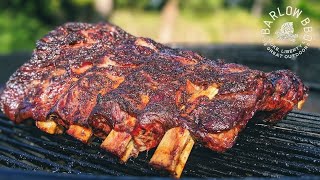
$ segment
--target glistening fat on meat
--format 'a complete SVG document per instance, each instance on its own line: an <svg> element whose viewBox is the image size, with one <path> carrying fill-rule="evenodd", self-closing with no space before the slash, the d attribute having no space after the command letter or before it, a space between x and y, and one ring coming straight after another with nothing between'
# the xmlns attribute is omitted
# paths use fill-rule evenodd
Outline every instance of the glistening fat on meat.
<svg viewBox="0 0 320 180"><path fill-rule="evenodd" d="M10 78L1 96L1 110L13 121L18 123L28 118L33 118L38 128L50 134L66 133L85 143L89 143L91 138L98 137L104 140L100 147L119 157L122 162L126 162L130 157L135 157L142 151L158 147L150 162L152 166L169 171L176 177L180 176L194 143L198 143L215 151L222 152L233 146L237 136L254 114L259 113L264 115L266 121L275 122L281 119L296 106L300 109L307 97L307 88L295 74L288 70L282 70L266 73L248 68L242 65L225 63L220 60L210 60L190 51L171 48L155 42L151 39L132 36L118 27L108 23L89 24L85 23L67 23L50 32L37 42L37 46L30 60L18 69Z"/></svg>

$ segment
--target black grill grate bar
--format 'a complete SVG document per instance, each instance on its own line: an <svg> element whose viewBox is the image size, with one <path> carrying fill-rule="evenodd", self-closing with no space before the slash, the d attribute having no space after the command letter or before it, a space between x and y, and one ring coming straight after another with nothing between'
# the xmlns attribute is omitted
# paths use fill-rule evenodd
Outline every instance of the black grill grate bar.
<svg viewBox="0 0 320 180"><path fill-rule="evenodd" d="M252 128L252 132L255 132L260 134L264 136L265 137L270 138L272 137L277 139L280 140L298 143L303 143L319 147L320 145L320 138L312 136L314 134L300 131L297 131L292 129L280 127L268 127L274 131L268 131L268 128L267 130L265 125L264 127L255 126L253 130ZM314 149L317 150L318 152L318 149ZM257 130L259 129L260 131Z"/></svg>
<svg viewBox="0 0 320 180"><path fill-rule="evenodd" d="M264 140L255 140L251 138L244 141L243 138L238 141L238 146L231 150L236 152L238 147L249 148L252 153L244 153L240 150L235 154L241 154L241 156L251 156L252 159L256 156L255 160L258 160L263 157L265 162L273 163L276 167L280 164L284 165L283 167L289 166L288 167L289 170L297 169L300 171L306 168L308 172L316 173L320 172L319 162L319 158L318 154L316 155L311 155L305 152L301 154L294 152L292 146L281 141L279 141L275 145L276 139L268 142ZM265 148L267 143L269 144L272 143L272 149ZM304 151L308 151L305 147ZM258 148L258 151L254 150Z"/></svg>
<svg viewBox="0 0 320 180"><path fill-rule="evenodd" d="M302 144L299 137L299 133L295 138L290 137L296 135L290 132L289 133L289 134L284 133L280 133L277 131L269 131L264 128L265 127L258 126L253 127L255 128L250 128L249 133L255 134L259 133L259 135L262 138L256 139L252 136L252 138L247 138L246 141L252 141L251 143L261 144L277 148L290 150L290 152L294 152L301 155L301 154L305 154L319 158L320 156L320 149L318 148L314 148L315 146L310 144L309 143L307 147L305 143L304 145L305 140L301 141L303 142ZM239 142L242 142L242 139L240 137ZM279 138L279 136L281 137L283 138ZM313 138L309 138L312 139L313 141Z"/></svg>
<svg viewBox="0 0 320 180"><path fill-rule="evenodd" d="M291 118L296 121L303 122L309 122L318 124L320 120L320 117L312 116L308 116L297 114L291 113L287 115L286 119L288 119L288 117Z"/></svg>
<svg viewBox="0 0 320 180"><path fill-rule="evenodd" d="M211 174L214 173L219 172L223 175L217 176L219 177L242 176L244 176L240 174L243 174L249 173L256 176L263 176L266 174L265 173L255 168L254 169L250 169L246 166L240 163L234 162L227 162L226 158L209 157L205 157L198 155L198 157L193 157L188 161L191 165L190 164L190 169L195 169L200 170L202 169ZM215 165L214 169L206 164L203 164L203 158L207 158L205 159L211 163L209 164L213 164ZM200 163L194 163L200 161L202 160L202 164ZM188 170L188 167L186 167L186 170ZM192 154L192 155L197 156L197 153L196 155ZM270 171L269 174L270 176Z"/></svg>
<svg viewBox="0 0 320 180"><path fill-rule="evenodd" d="M284 169L280 168L279 167L279 165L290 168L294 167L299 170L306 168L307 168L312 172L320 172L319 165L319 159L317 159L313 156L314 157L310 157L302 156L298 154L288 154L281 151L283 141L279 141L280 148L276 150L278 151L268 151L265 153L269 154L273 155L273 154L278 156L280 155L285 157L281 157L288 160L278 160L271 157L273 156L268 156L263 159L264 161L269 162L267 161L275 162L275 166L270 168L274 169L274 167L275 167L279 170L280 169L283 173ZM230 150L232 151L236 151L234 159L235 158L248 156L250 158L254 157L253 155L259 156L261 159L261 157L266 154L257 153L259 152L255 152L252 154L248 154L246 151L245 153L241 150L237 151L239 149L235 148L234 148ZM244 144L243 140L244 138L243 137L241 142L241 140L239 140L239 144L253 150L260 147L249 147L252 143L252 141ZM292 158L297 158L303 162L305 163L291 163ZM246 140L250 139L254 139L255 138L251 136L251 137L247 135L250 133L246 133ZM302 173L297 173L291 170L284 170L287 171L291 174L294 174L291 172L293 172L298 175ZM302 151L306 151L306 147L302 148ZM292 142L290 147L288 144L289 149L295 146L292 146ZM308 164L311 164L316 165L315 166L311 166ZM263 141L261 145L265 145ZM264 163L262 167L266 167ZM261 142L261 139L259 139L259 142ZM258 144L258 141L254 143ZM265 130L267 129L261 129L263 130L261 131ZM318 165L318 167L314 167L317 165ZM238 155L241 154L241 156ZM262 149L263 151L263 146ZM256 167L256 162L255 165Z"/></svg>
<svg viewBox="0 0 320 180"><path fill-rule="evenodd" d="M6 139L6 140L13 144L14 144L20 147L22 146L37 152L39 153L46 154L50 154L49 159L53 157L62 160L73 162L73 165L80 165L83 167L90 168L94 168L94 170L98 170L106 174L113 175L123 175L125 174L116 173L122 171L122 169L119 165L119 163L117 163L118 159L114 157L107 157L99 155L89 154L91 153L86 153L83 151L68 147L62 146L57 143L55 143L48 141L44 141L41 139L27 136L26 139L32 140L35 144L39 146L44 146L41 148L32 146L32 147L29 146L23 143L24 144L22 144L10 141L12 140ZM66 156L71 153L75 154L79 154L95 159L91 159L95 164L93 164L89 164L85 162L80 161L76 160L75 162L73 158ZM142 169L137 167L139 166L130 166L129 164L130 167L138 172L134 174L139 174L147 172L152 173L150 172L153 172L148 169ZM103 164L107 164L106 168L101 168L103 167L99 166L94 165L97 164L101 164L102 159L103 161L107 161L108 162ZM1 130L10 134L15 134L10 131L11 130L1 128ZM55 167L58 169L67 169L68 171L68 167L60 166L62 167ZM109 169L117 169L117 171L111 171L108 169L111 165L115 166ZM78 147L84 146L82 147L87 148L89 148L88 147L80 143ZM62 152L66 154L66 155L59 154L61 153ZM107 153L105 152L101 152L100 154ZM66 150L72 151L70 152L66 152ZM78 144L77 142L73 144ZM56 153L56 152L60 152L60 153ZM55 152L51 151L54 150Z"/></svg>
<svg viewBox="0 0 320 180"><path fill-rule="evenodd" d="M46 141L43 141L42 139L31 137L26 137L26 138L31 140L35 143L36 142L40 143L45 146L46 149L52 149L50 148L57 150L57 147L61 149L61 145L60 147L59 144ZM83 151L68 147L62 147L62 151L69 150L74 152L75 150L77 154L78 153L81 153L83 155L89 155L91 157L95 157L93 158L100 160L101 162L101 156L100 157L92 155L92 154L87 153L83 153ZM118 161L116 158L111 158L111 163L117 165L115 166L119 166L119 164L118 163L114 163ZM143 160L141 164L145 163L146 165L148 161L147 159L145 160ZM141 159L134 160L135 163L137 163L137 161L141 161ZM147 171L144 169L142 169L142 173ZM78 145L78 142L72 142L77 145ZM132 168L137 167L136 165L133 165ZM10 134L14 134L14 132L9 132ZM156 173L152 171L154 175L155 174L156 176ZM79 143L79 145L84 145L80 143ZM49 146L47 145L52 145L52 147ZM106 159L104 158L103 160L105 161ZM10 122L9 125L11 125ZM61 152L60 149L59 152ZM69 140L68 143L69 145ZM100 161L99 164L101 163ZM152 172L147 172L150 173ZM225 175L227 174L222 174ZM38 143L37 145L39 145ZM215 175L217 175L216 173Z"/></svg>
<svg viewBox="0 0 320 180"><path fill-rule="evenodd" d="M275 166L272 167L272 169L276 168L277 170L281 170L282 174L285 171L289 172L289 174L293 174L300 175L302 174L296 172L289 168L295 167L299 170L306 167L312 170L309 171L312 172L318 172L319 174L319 167L309 166L310 163L316 165L318 165L319 159L315 159L315 157L310 157L302 156L298 154L292 154L294 155L283 153L285 152L277 151L265 151L265 153L269 153L272 156L268 156L262 159L263 160L267 162L270 161L274 162ZM250 158L254 157L253 155L259 156L258 157L258 159L262 157L263 157L264 154L256 152L253 153L255 154L248 154L247 152L243 152L243 149L238 151L237 152L237 148L234 148L230 150L235 151L234 155L236 155L232 158L244 157L247 156ZM249 147L252 142L252 141L245 144L242 138L242 142L240 139L238 143L249 148L247 149L252 149L254 150L260 147ZM291 160L296 157L300 160L305 161L304 163L291 163L290 159ZM282 159L278 160L273 158L272 155L276 155L278 156L280 155L285 157L281 157L288 160L280 160ZM246 136L246 139L254 139L254 137L250 136L248 136L245 132ZM282 148L283 141L279 141L279 146L280 148L278 150ZM286 146L290 150L292 150L293 144L292 142L291 145ZM288 169L279 168L279 165L284 165L284 167L288 167ZM306 147L304 147L299 150L303 151L306 151ZM262 141L260 138L259 141L254 143L258 143ZM267 167L264 163L262 167ZM263 150L264 146L259 148ZM261 144L265 146L264 142ZM263 130L261 131L265 130L267 129L261 129ZM255 165L256 167L256 163L254 163ZM241 156L238 155L241 154Z"/></svg>
<svg viewBox="0 0 320 180"><path fill-rule="evenodd" d="M320 117L312 116L307 116L293 113L289 113L291 114L287 115L287 117L297 118L295 120L302 122L306 122L319 123L320 119Z"/></svg>
<svg viewBox="0 0 320 180"><path fill-rule="evenodd" d="M271 161L273 160L272 156L282 156L283 159L293 160L293 159L298 160L300 161L300 165L304 166L304 164L313 164L317 165L320 161L319 157L315 155L313 156L308 153L300 153L296 151L296 148L292 148L291 149L290 144L286 144L282 142L278 142L278 144L273 144L273 149L271 150L262 148L266 146L266 144L270 144L270 141L261 141L261 139L258 143L256 140L249 139L244 140L240 140L238 143L238 147L242 147L242 146L250 148L250 149L253 153L253 154L245 152L252 157L257 156L259 160L259 158L268 155L270 155L266 157L272 159L266 159ZM239 149L239 153L243 153ZM253 146L252 143L256 143ZM278 161L283 161L281 159ZM285 162L287 160L283 160ZM306 149L303 150L306 151ZM236 147L235 150L237 149Z"/></svg>
<svg viewBox="0 0 320 180"><path fill-rule="evenodd" d="M255 162L254 167L255 168L251 168L252 164L251 159L243 156L239 157L241 156L234 157L236 156L232 153L225 153L220 155L220 157L209 157L205 155L202 154L204 153L196 153L196 157L203 159L210 159L210 161L214 161L217 165L222 166L221 168L225 170L225 169L236 170L243 173L249 173L254 176L266 176L267 173L268 175L269 176L276 177L280 175L281 174L276 174L281 171L276 170L276 167L272 167L266 164L260 163ZM298 174L296 173L286 173L291 175L294 174Z"/></svg>
<svg viewBox="0 0 320 180"><path fill-rule="evenodd" d="M246 157L252 160L252 161L261 162L263 167L267 167L265 164L272 165L268 167L270 168L275 171L279 170L279 172L283 172L286 171L291 173L289 174L298 174L295 172L299 172L303 170L306 170L310 173L320 172L320 167L315 167L318 165L319 159L313 159L309 157L305 157L297 155L296 156L288 154L283 151L281 151L278 149L273 149L279 152L274 153L273 151L261 149L259 148L263 148L264 146L251 145L248 141L248 143L240 142L244 144L242 144L238 146L238 147L234 149L234 155L238 155L240 158L245 157ZM249 153L243 152L243 150L237 149L240 147L247 148L251 150L253 151ZM256 150L253 150L258 148L260 152L254 151ZM299 163L295 162L299 161Z"/></svg>
<svg viewBox="0 0 320 180"><path fill-rule="evenodd" d="M285 123L278 123L276 127L281 128L291 129L292 132L292 130L303 131L305 133L317 133L319 132L319 128L314 127L306 126L302 128L303 127L298 127L296 126L300 124L299 123L287 122Z"/></svg>
<svg viewBox="0 0 320 180"><path fill-rule="evenodd" d="M22 162L18 161L15 159L9 158L11 157L5 156L0 154L0 164L5 167L19 168L27 170L39 170L41 169L37 167L33 167ZM0 166L1 168L1 165Z"/></svg>
<svg viewBox="0 0 320 180"><path fill-rule="evenodd" d="M73 173L81 173L72 170L69 168L65 166L63 166L52 161L34 156L19 150L3 148L4 147L0 147L1 152L5 152L9 153L14 156L17 157L22 160L26 160L38 166L44 166L59 169L63 169L69 172L69 171ZM24 146L23 144L19 143L14 140L8 138L4 138L0 137L0 140L6 142L10 143L12 145Z"/></svg>
<svg viewBox="0 0 320 180"><path fill-rule="evenodd" d="M250 146L250 143L244 143L243 145L236 147L233 151L229 152L234 155L238 155L238 157L235 157L241 159L242 157L245 158L250 159L247 161L255 161L256 163L261 162L262 162L261 166L264 168L268 166L273 170L279 170L279 172L285 171L289 171L288 172L293 170L292 167L296 169L303 168L309 165L308 163L302 162L298 164L293 163L295 162L290 162L290 158L285 156L285 154L281 153L270 153L270 151L266 151L260 150L261 147L264 147L262 146ZM249 153L245 152L244 153L242 149L239 149L239 147L251 149ZM279 163L280 164L286 165L284 166L278 167ZM277 158L272 157L277 154ZM254 149L258 149L260 151L255 151ZM273 165L274 166L269 166L269 165ZM290 167L286 166L290 165ZM267 153L269 154L264 154Z"/></svg>
<svg viewBox="0 0 320 180"><path fill-rule="evenodd" d="M20 143L14 140L8 138L4 138L0 137L0 140L8 142L11 144L17 145L17 147L23 147L44 154L46 154L48 159L63 160L74 163L74 165L77 164L83 167L91 169L97 169L111 175L124 175L122 174L117 173L114 171L110 171L110 170L99 165L97 165L90 163L77 160L78 161L74 161L74 159L65 155L60 154L52 151L47 150L33 146L27 145L29 144ZM12 150L12 148L9 152L13 153L16 155L23 156L29 160L31 161L44 163L45 165L54 167L57 169L63 169L69 172L76 173L80 173L80 171L76 171L74 172L67 166L63 166L60 164L53 163L53 161L51 161L33 156L30 155L20 151ZM0 148L4 151L6 151L6 149L1 147Z"/></svg>
<svg viewBox="0 0 320 180"><path fill-rule="evenodd" d="M259 168L262 170L268 170L271 172L275 173L279 173L289 175L297 175L302 174L297 171L292 170L291 166L295 166L299 168L302 167L306 167L304 166L309 164L308 163L304 164L295 164L285 160L281 159L276 159L269 155L267 155L263 153L255 152L254 149L258 147L250 147L250 144L245 144L242 146L238 146L241 147L250 149L250 153L246 152L243 152L243 149L234 148L226 153L219 155L223 158L226 158L226 161L223 163L228 163L232 159L237 162L245 162L249 163L244 166L245 167L249 167L247 166L254 163L255 169ZM278 166L282 164L286 166ZM278 154L279 158L280 154ZM290 167L286 167L289 166L290 164Z"/></svg>
<svg viewBox="0 0 320 180"><path fill-rule="evenodd" d="M320 119L320 114L311 112L306 112L297 110L293 110L288 114L290 115L295 114L303 116L308 117L311 119L315 119L314 118L318 120Z"/></svg>
<svg viewBox="0 0 320 180"><path fill-rule="evenodd" d="M287 117L288 122L287 120L285 123L282 123L280 122L276 125L279 126L286 124L293 125L294 128L297 129L302 128L298 126L302 125L301 124L301 120L297 118L291 117ZM304 125L304 128L310 128L307 130L311 130L313 132L320 132L320 127L319 129L320 124L320 120L319 122L311 121L305 121L303 122L307 124Z"/></svg>
<svg viewBox="0 0 320 180"><path fill-rule="evenodd" d="M60 169L64 168L60 165L50 161L41 159L30 155L23 152L11 149L10 150L0 147L0 150L3 152L9 153L15 157L16 157L16 160L21 161L28 161L28 163L30 167L31 170L33 166L30 166L30 163L39 167L45 167L49 169Z"/></svg>
<svg viewBox="0 0 320 180"><path fill-rule="evenodd" d="M254 126L252 121L240 136L236 144L233 148L222 154L216 153L209 150L196 146L192 152L185 168L184 176L197 177L240 177L244 176L277 177L285 175L293 176L299 176L309 174L320 175L320 137L318 132L318 128L314 128L308 124L314 125L319 124L320 117L298 112L293 112L288 115L286 119L274 126L270 126L263 123L259 123ZM66 135L48 135L39 131L36 127L24 124L16 125L9 121L5 120L0 120L0 144L7 143L4 148L10 148L9 143L17 153L10 157L6 157L9 151L0 153L0 164L18 168L27 169L29 165L24 163L24 161L29 161L37 166L28 169L38 168L37 170L74 173L89 173L111 175L132 175L163 176L156 170L154 170L148 166L148 162L154 150L147 153L141 153L137 159L132 159L125 165L118 164L118 159L100 149L99 146L102 140L95 140L89 147L81 143ZM24 159L21 165L13 164L15 159L19 162L22 153L28 154L31 157L47 159L51 164L55 163L59 166L51 166L36 160ZM95 165L102 168L95 168L91 165ZM313 130L309 133L307 130Z"/></svg>

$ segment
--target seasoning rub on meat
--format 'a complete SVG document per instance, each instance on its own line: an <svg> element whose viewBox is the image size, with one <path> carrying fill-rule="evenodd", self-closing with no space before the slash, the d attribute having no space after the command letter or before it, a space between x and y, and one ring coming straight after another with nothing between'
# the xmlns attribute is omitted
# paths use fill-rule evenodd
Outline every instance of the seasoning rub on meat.
<svg viewBox="0 0 320 180"><path fill-rule="evenodd" d="M246 125L255 113L263 113L266 121L275 122L281 119L296 106L301 107L307 97L307 89L296 75L287 70L283 70L266 73L248 68L242 65L225 63L219 60L210 60L190 51L170 48L147 38L135 37L127 33L118 27L108 23L89 24L85 23L67 23L57 28L38 41L31 59L18 69L10 78L1 96L1 110L13 121L18 123L28 118L34 119L38 128L50 134L66 133L85 143L89 143L91 138L96 137L104 139L100 147L119 157L122 162L126 162L129 158L138 156L139 152L144 151L157 147L151 159L150 164L155 167L169 171L176 177L180 177L185 164L194 144L198 143L215 151L222 152L232 147L238 134Z"/></svg>

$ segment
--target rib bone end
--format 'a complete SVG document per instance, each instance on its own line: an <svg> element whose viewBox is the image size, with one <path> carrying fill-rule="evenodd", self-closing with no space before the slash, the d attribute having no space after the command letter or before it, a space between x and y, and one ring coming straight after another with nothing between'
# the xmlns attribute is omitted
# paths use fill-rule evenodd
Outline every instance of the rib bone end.
<svg viewBox="0 0 320 180"><path fill-rule="evenodd" d="M59 125L55 122L51 120L47 121L36 121L36 126L41 130L47 133L52 134L62 134L63 132L63 127Z"/></svg>
<svg viewBox="0 0 320 180"><path fill-rule="evenodd" d="M136 149L133 142L132 137L129 133L125 132L120 132L113 130L112 130L105 140L103 142L101 145L101 148L119 157L122 163L127 162L128 159L133 156L137 156L138 151Z"/></svg>
<svg viewBox="0 0 320 180"><path fill-rule="evenodd" d="M92 136L93 133L91 129L89 128L84 127L77 125L70 125L69 129L67 130L67 134L68 134L81 141L84 143L87 143Z"/></svg>
<svg viewBox="0 0 320 180"><path fill-rule="evenodd" d="M297 107L298 105L298 109L301 110L305 102L305 99L304 99L300 101L299 100Z"/></svg>
<svg viewBox="0 0 320 180"><path fill-rule="evenodd" d="M178 178L180 177L186 162L188 158L194 144L194 141L191 136L189 131L180 127L176 127L171 129L166 132L158 147L155 152L150 161L150 165L154 166L156 168L160 169L164 169L170 172L174 177Z"/></svg>

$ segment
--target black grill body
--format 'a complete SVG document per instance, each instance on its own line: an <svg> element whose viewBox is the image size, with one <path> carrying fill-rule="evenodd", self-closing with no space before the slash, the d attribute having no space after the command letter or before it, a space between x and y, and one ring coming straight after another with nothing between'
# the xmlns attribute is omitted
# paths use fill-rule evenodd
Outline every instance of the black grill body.
<svg viewBox="0 0 320 180"><path fill-rule="evenodd" d="M217 153L203 147L196 146L191 153L182 177L257 177L320 176L320 115L316 114L293 111L283 120L275 125L264 124L260 119L253 119L246 128L240 135L234 147L224 153ZM67 135L50 135L42 132L35 127L32 121L28 121L22 124L16 125L7 119L2 115L0 119L0 168L11 168L37 172L45 172L59 174L75 174L101 176L130 176L167 177L165 173L151 168L148 163L154 151L145 152L140 154L138 158L129 160L126 164L120 164L117 158L99 148L100 140L96 139L89 145L82 144L71 137Z"/></svg>

